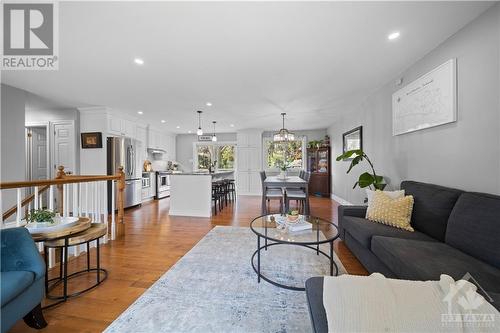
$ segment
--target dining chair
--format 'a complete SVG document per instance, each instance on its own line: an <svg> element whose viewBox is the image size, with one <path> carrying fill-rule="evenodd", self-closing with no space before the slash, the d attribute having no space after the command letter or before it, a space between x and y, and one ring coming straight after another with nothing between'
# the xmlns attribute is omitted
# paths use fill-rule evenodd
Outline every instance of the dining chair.
<svg viewBox="0 0 500 333"><path fill-rule="evenodd" d="M280 212L283 212L283 189L281 188L271 188L265 185L266 174L265 171L261 171L260 174L262 186L262 192L265 198L266 203L262 209L263 214L267 214L268 212L268 205L270 204L270 200L273 199L279 199L280 201Z"/></svg>
<svg viewBox="0 0 500 333"><path fill-rule="evenodd" d="M285 191L285 211L288 211L290 207L290 202L291 200L295 200L297 204L299 211L302 209L302 214L304 213L305 209L306 202L308 198L308 193L306 193L305 188L286 188ZM308 183L309 183L311 175L310 171L309 173L304 171L303 175L303 179Z"/></svg>

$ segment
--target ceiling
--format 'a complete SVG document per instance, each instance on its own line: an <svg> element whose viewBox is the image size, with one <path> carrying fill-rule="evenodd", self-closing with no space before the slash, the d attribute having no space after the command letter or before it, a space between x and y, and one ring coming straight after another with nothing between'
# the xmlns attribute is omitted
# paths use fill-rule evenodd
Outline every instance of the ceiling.
<svg viewBox="0 0 500 333"><path fill-rule="evenodd" d="M216 119L218 133L244 128L277 129L281 124L280 112L287 111L287 127L295 130L324 128L332 123L341 103L347 98L360 98L392 79L488 8L493 2L162 2L60 2L59 53L59 71L3 71L3 82L26 90L62 104L77 107L101 105L110 107L175 133L184 133L197 127L196 110L203 110L203 126L211 132L211 121ZM389 42L387 34L399 30L402 37ZM144 66L133 63L136 57L144 59ZM206 102L214 103L210 108Z"/></svg>

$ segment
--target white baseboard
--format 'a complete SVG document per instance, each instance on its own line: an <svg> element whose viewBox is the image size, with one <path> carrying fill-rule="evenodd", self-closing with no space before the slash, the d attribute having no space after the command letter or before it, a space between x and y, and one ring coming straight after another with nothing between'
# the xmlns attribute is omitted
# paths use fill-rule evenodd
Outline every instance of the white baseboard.
<svg viewBox="0 0 500 333"><path fill-rule="evenodd" d="M341 205L353 205L353 204L346 200L332 193L331 195L331 199L335 201Z"/></svg>

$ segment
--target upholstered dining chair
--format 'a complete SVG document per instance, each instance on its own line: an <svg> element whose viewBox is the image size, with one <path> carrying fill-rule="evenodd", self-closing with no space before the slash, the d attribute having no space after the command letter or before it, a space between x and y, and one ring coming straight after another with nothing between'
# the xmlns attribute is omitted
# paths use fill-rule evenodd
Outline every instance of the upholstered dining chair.
<svg viewBox="0 0 500 333"><path fill-rule="evenodd" d="M302 213L304 213L304 209L308 195L305 190L304 188L286 188L285 191L286 195L285 196L286 200L285 205L285 210L287 211L289 210L290 202L291 200L295 200L297 203L299 211L302 210ZM310 171L309 173L304 171L302 179L303 179L308 183L309 183L311 175Z"/></svg>
<svg viewBox="0 0 500 333"><path fill-rule="evenodd" d="M268 206L270 202L271 199L279 199L280 203L280 212L284 211L283 210L283 189L279 188L273 188L267 187L265 183L264 182L266 178L266 174L265 171L261 171L260 173L262 188L262 192L265 197L266 203L267 204L262 207L263 214L267 214L268 212Z"/></svg>

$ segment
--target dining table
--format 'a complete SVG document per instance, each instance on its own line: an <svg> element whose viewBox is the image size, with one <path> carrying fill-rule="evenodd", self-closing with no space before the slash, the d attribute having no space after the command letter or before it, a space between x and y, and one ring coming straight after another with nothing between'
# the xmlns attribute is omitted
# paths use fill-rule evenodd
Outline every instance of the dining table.
<svg viewBox="0 0 500 333"><path fill-rule="evenodd" d="M296 189L298 188L303 189L306 195L305 205L304 210L304 215L309 215L310 211L309 197L308 182L305 180L297 176L288 176L283 178L279 176L267 176L264 181L264 189L277 188L281 188L283 191L283 203L287 202L286 201L286 188L292 188ZM262 198L262 214L266 214L267 212L265 195L263 193Z"/></svg>

